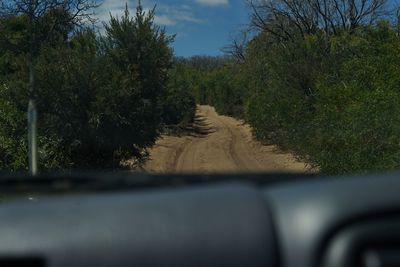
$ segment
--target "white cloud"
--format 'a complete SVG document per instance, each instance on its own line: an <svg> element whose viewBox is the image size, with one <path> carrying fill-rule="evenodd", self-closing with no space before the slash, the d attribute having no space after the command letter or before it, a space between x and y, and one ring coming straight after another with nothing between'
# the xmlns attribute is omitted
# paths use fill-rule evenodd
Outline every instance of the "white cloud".
<svg viewBox="0 0 400 267"><path fill-rule="evenodd" d="M156 15L154 21L157 25L166 26L176 25L180 23L197 23L195 24L205 23L205 21L201 19L196 17L193 13L189 5L175 6L171 6L163 4L158 4L157 1L141 1L144 6L144 11L147 12L154 6L154 3L157 3L156 11ZM105 0L102 5L98 8L96 16L100 22L107 22L110 17L110 13L114 16L121 16L125 8L125 1L119 0ZM134 9L136 6L137 1L136 0L128 2L128 6L130 10L131 14L134 14Z"/></svg>
<svg viewBox="0 0 400 267"><path fill-rule="evenodd" d="M167 16L163 15L159 16L156 16L154 20L154 21L156 24L165 26L176 25L177 23L176 21L172 19Z"/></svg>
<svg viewBox="0 0 400 267"><path fill-rule="evenodd" d="M95 9L96 17L100 22L104 22L109 20L110 16L110 12L113 16L117 15L121 15L125 7L125 2L118 0L105 0L97 10L96 11Z"/></svg>
<svg viewBox="0 0 400 267"><path fill-rule="evenodd" d="M194 0L198 3L204 5L211 6L228 5L229 3L229 1L227 0Z"/></svg>
<svg viewBox="0 0 400 267"><path fill-rule="evenodd" d="M200 24L204 23L205 21L195 16L192 11L188 6L175 7L164 5L158 5L156 11L156 13L162 14L177 22L177 23L182 22L186 22Z"/></svg>

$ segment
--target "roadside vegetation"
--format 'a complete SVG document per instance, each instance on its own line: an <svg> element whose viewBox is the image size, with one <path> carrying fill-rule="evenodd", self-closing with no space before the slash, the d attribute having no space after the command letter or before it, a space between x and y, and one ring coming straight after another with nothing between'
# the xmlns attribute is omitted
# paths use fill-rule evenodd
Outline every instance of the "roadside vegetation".
<svg viewBox="0 0 400 267"><path fill-rule="evenodd" d="M193 120L195 109L194 98L186 89L184 74L179 71L179 65L174 63L174 55L170 46L175 38L154 24L155 9L145 13L139 3L135 14L129 14L128 9L118 17L113 17L104 25L105 33L99 36L91 27L85 27L81 20L90 14L89 9L94 8L88 0L71 0L67 1L47 1L57 7L44 10L38 8L36 13L21 9L1 15L0 28L0 169L6 171L21 171L27 169L27 139L26 112L29 97L35 99L39 115L38 135L39 165L41 170L102 169L115 169L121 167L121 162L129 162L135 166L139 165L146 159L148 147L153 145L162 132L166 125L183 125ZM30 90L29 67L32 62L34 72L34 90ZM78 16L68 9L79 2L81 10ZM2 3L7 4L15 2L10 8L19 8L23 5L15 5L19 0Z"/></svg>
<svg viewBox="0 0 400 267"><path fill-rule="evenodd" d="M243 118L252 126L254 136L267 143L278 144L281 148L291 151L300 159L326 174L343 174L400 169L400 28L397 15L390 1L380 0L290 0L270 1L247 1L253 14L249 31L239 34L232 44L225 49L232 57L224 65L206 74L199 69L205 79L197 86L205 89L195 92L198 102L214 105L219 113Z"/></svg>

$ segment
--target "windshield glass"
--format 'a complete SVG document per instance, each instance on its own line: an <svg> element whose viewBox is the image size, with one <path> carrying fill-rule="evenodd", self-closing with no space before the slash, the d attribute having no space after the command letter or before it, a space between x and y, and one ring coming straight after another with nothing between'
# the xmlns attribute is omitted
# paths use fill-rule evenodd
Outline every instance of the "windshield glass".
<svg viewBox="0 0 400 267"><path fill-rule="evenodd" d="M0 169L4 172L22 172L36 174L58 171L104 171L125 170L150 173L220 173L279 172L341 174L363 173L398 169L400 164L400 51L399 11L392 0L242 0L131 0L126 2L118 0L93 1L89 0L0 0Z"/></svg>

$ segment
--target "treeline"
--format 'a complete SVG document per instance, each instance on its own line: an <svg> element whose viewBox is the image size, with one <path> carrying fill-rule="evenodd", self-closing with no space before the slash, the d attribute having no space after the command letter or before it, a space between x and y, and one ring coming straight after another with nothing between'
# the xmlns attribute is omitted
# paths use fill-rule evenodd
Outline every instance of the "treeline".
<svg viewBox="0 0 400 267"><path fill-rule="evenodd" d="M252 126L254 135L264 142L277 144L282 148L294 152L297 157L326 174L341 174L400 169L400 33L396 15L392 15L391 2L383 0L349 0L343 1L327 0L278 0L274 1L249 1L253 14L251 24L253 32L244 39L237 40L227 49L233 57L222 66L211 71L197 70L203 77L194 91L199 102L215 106L218 112L243 118Z"/></svg>
<svg viewBox="0 0 400 267"><path fill-rule="evenodd" d="M27 169L27 133L26 112L29 98L33 98L36 103L39 116L38 125L38 146L39 166L41 170L96 169L111 169L120 168L127 164L138 166L146 159L148 147L152 146L166 125L182 125L191 121L194 117L195 107L194 99L188 91L179 66L175 61L171 47L174 37L166 34L165 30L154 24L155 10L145 12L140 4L132 16L127 10L119 17L111 17L105 25L105 32L100 37L92 28L82 27L80 19L88 14L73 13L68 1L54 1L54 7L41 12L40 5L37 13L28 14L21 11L1 16L0 23L0 170L15 171ZM29 67L32 63L34 70L34 90L28 90L33 85L29 78ZM71 5L79 2L80 12L87 0L71 1Z"/></svg>

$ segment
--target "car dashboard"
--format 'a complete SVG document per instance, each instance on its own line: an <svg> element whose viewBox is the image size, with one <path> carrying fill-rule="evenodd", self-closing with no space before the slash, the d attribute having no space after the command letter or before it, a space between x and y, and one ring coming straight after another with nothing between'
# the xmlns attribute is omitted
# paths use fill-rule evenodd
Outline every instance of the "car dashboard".
<svg viewBox="0 0 400 267"><path fill-rule="evenodd" d="M102 174L100 178L94 174L85 176L5 177L1 181L0 192L5 198L0 206L0 266L37 267L78 267L184 266L222 266L349 267L385 267L400 266L400 184L399 173L344 177L326 177L276 174L260 175L172 175Z"/></svg>

